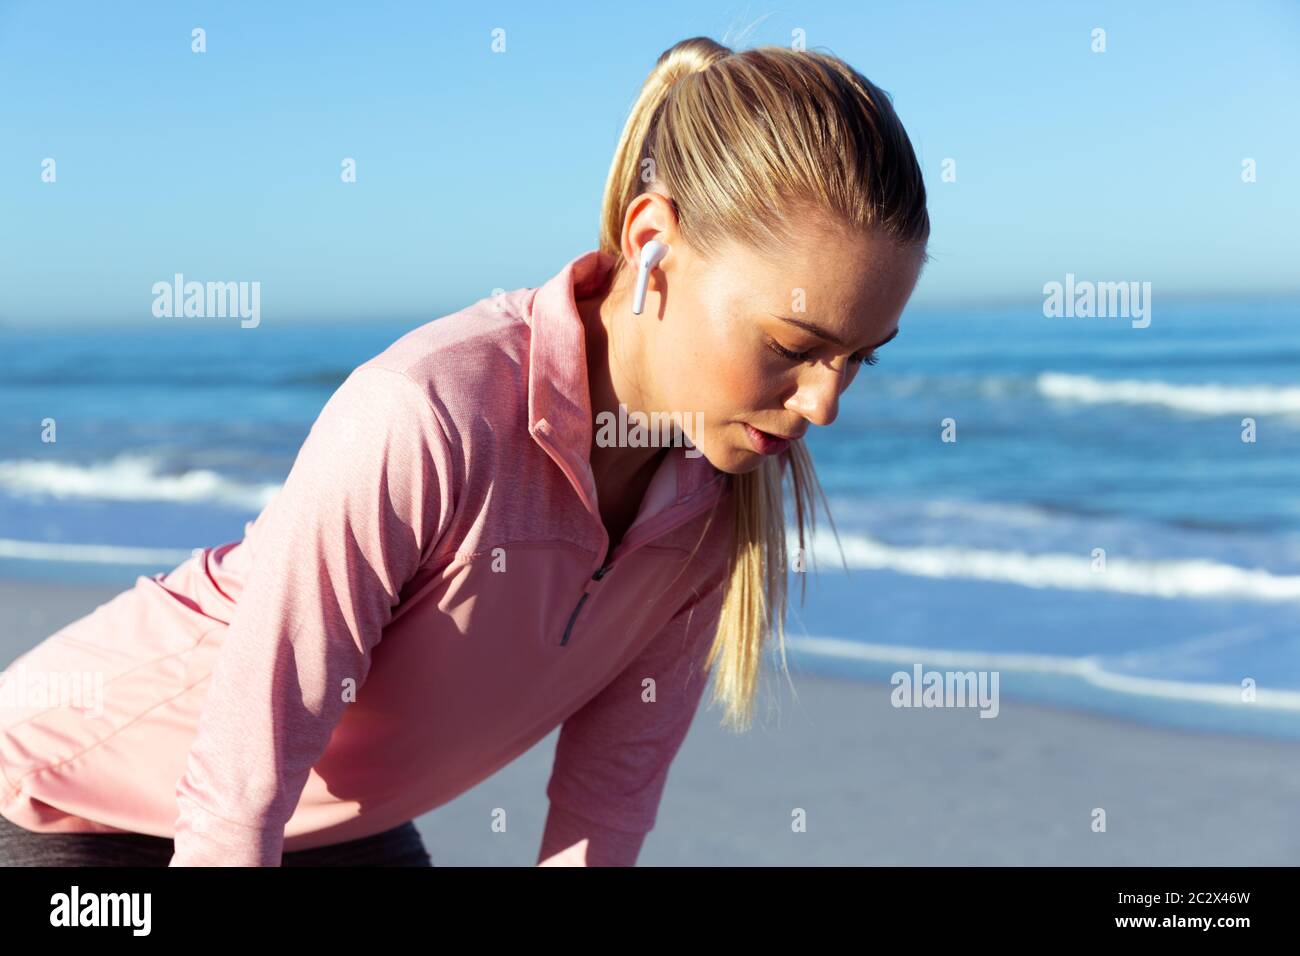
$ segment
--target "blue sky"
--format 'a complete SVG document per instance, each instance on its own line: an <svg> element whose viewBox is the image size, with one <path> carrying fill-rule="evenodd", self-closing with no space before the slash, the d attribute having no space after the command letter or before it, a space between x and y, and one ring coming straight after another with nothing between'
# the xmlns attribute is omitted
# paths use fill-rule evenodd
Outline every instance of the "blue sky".
<svg viewBox="0 0 1300 956"><path fill-rule="evenodd" d="M1300 279L1300 3L710 3L657 0L649 17L638 4L565 4L563 14L533 3L0 2L0 320L13 323L150 322L151 285L181 271L188 279L261 281L263 316L284 319L436 318L502 288L538 285L578 253L595 247L601 189L625 112L659 53L678 39L704 34L736 46L790 43L793 29L805 30L807 46L838 54L891 94L923 164L931 199L932 261L912 301L914 305L1041 300L1042 283L1065 278L1150 281L1161 295L1296 294ZM339 181L343 157L357 159L357 183ZM191 28L207 30L207 53L191 53ZM1106 53L1090 50L1092 28L1106 29ZM1257 183L1241 183L1241 161L1256 161ZM506 53L491 52L492 29L506 30ZM40 181L46 157L57 162L57 183ZM945 158L957 161L957 182L940 181Z"/></svg>

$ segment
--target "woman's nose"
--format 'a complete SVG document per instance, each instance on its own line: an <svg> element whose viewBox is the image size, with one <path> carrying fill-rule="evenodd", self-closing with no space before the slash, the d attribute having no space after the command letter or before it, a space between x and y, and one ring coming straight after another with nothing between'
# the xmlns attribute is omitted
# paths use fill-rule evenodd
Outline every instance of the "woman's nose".
<svg viewBox="0 0 1300 956"><path fill-rule="evenodd" d="M847 383L847 362L837 370L826 365L812 366L801 379L797 390L787 406L809 420L812 424L824 426L832 424L838 415L839 398Z"/></svg>

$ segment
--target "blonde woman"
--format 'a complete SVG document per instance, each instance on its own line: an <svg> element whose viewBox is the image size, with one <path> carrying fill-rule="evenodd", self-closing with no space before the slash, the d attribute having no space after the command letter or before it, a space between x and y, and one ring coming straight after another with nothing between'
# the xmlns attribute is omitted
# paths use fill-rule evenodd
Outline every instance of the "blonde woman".
<svg viewBox="0 0 1300 956"><path fill-rule="evenodd" d="M599 247L574 258L541 287L511 290L413 330L355 369L324 406L279 493L238 540L205 549L171 572L148 578L40 643L10 669L104 673L102 708L30 707L3 711L0 859L85 865L429 865L411 820L471 788L560 727L539 864L633 865L654 822L669 771L710 679L729 728L750 727L764 652L783 645L786 572L784 489L789 484L800 543L818 486L803 439L809 427L833 424L841 395L893 335L925 261L929 227L922 176L907 136L885 93L830 54L766 47L736 52L703 37L667 49L649 75L625 125L605 187ZM643 310L631 304L642 250L656 239L668 252L646 275ZM672 429L637 430L651 416Z"/></svg>

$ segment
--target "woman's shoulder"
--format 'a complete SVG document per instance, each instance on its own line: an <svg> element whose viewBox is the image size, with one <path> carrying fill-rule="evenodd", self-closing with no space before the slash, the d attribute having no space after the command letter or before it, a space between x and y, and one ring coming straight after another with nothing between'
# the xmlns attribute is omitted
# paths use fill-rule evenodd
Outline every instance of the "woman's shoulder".
<svg viewBox="0 0 1300 956"><path fill-rule="evenodd" d="M522 288L482 298L464 308L411 329L374 356L357 366L352 375L382 383L385 378L368 372L377 369L402 376L414 383L439 415L448 431L464 434L484 418L527 416L530 330L527 319L535 288Z"/></svg>
<svg viewBox="0 0 1300 956"><path fill-rule="evenodd" d="M417 379L436 371L446 374L459 370L473 371L476 363L527 358L527 345L530 335L527 319L529 308L535 289L518 289L485 297L457 311L431 320L408 331L363 365L375 364L401 371Z"/></svg>

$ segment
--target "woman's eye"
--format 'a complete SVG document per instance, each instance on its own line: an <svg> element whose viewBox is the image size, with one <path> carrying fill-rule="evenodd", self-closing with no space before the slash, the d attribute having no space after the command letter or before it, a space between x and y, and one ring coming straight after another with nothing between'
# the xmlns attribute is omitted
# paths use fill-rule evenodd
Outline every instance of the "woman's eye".
<svg viewBox="0 0 1300 956"><path fill-rule="evenodd" d="M793 361L802 361L809 355L811 350L803 352L797 352L786 349L773 340L768 343L773 350L784 357Z"/></svg>
<svg viewBox="0 0 1300 956"><path fill-rule="evenodd" d="M785 348L774 340L770 340L769 345L772 349L785 358L792 361L803 361L810 355L812 350L797 352ZM865 355L853 357L852 361L860 365L876 365L880 359L874 351Z"/></svg>

